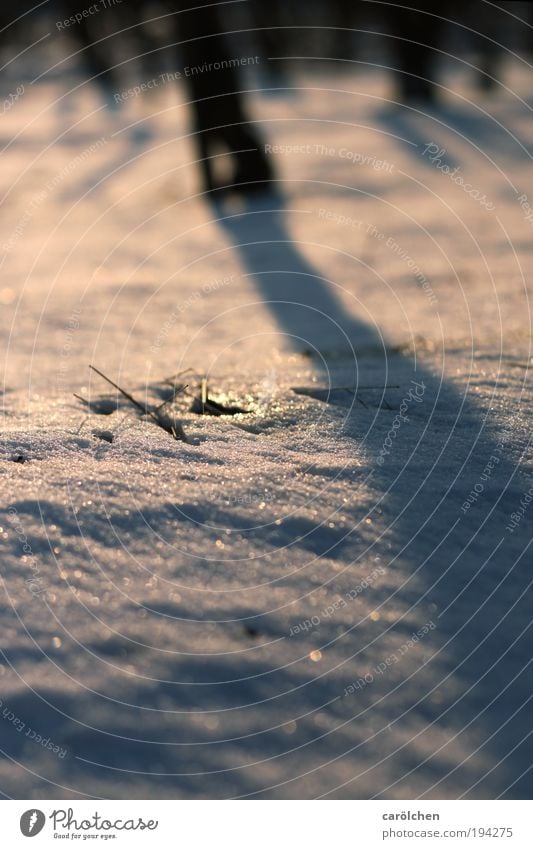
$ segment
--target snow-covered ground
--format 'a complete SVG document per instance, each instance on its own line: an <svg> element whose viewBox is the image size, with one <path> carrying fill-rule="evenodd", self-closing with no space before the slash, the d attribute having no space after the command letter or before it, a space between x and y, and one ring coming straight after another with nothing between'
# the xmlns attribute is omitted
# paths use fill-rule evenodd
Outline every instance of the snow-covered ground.
<svg viewBox="0 0 533 849"><path fill-rule="evenodd" d="M504 67L505 87L481 96L467 72L445 80L457 93L444 92L441 108L428 115L390 104L390 81L384 74L295 68L287 91L265 92L250 103L272 152L282 192L239 206L236 202L210 206L200 194L182 90L169 86L112 110L78 77L53 73L30 85L2 117L0 304L5 351L0 450L2 476L0 790L14 798L525 798L531 791L531 679L526 632L531 620L531 477L530 308L533 232L526 203L533 204L531 72L517 61ZM212 398L250 411L220 418L190 413L191 397L180 395L176 409L189 441L177 441L137 412L88 367L91 363L148 404L160 403L164 377L180 372L194 395L205 375ZM87 410L72 393L118 402L108 417ZM2 82L6 95L16 86L16 68ZM111 431L112 444L92 433Z"/></svg>

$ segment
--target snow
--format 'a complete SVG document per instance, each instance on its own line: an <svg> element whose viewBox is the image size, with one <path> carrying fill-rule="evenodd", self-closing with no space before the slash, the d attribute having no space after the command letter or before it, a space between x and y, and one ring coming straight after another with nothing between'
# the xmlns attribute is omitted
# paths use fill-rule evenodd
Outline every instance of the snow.
<svg viewBox="0 0 533 849"><path fill-rule="evenodd" d="M87 85L70 94L76 76L42 78L3 117L4 166L0 174L4 252L0 290L5 351L0 458L2 473L2 644L0 726L0 789L13 798L527 798L530 791L528 629L530 623L531 455L530 334L531 226L518 200L531 183L529 77L518 61L505 67L506 90L481 97L466 74L456 78L441 110L425 115L391 105L389 80L384 75L293 69L293 94L265 93L250 104L269 144L310 149L274 155L283 196L209 206L200 194L181 90L168 87L151 100L136 98L113 113ZM88 367L91 363L144 402L157 405L163 378L181 371L193 395L205 375L213 398L251 411L237 416L197 416L184 395L175 407L188 439L180 442L144 418ZM489 211L422 153L429 143L447 149L443 159L496 207ZM89 412L72 394L116 400L116 410L107 416ZM95 430L111 431L113 443L97 438Z"/></svg>

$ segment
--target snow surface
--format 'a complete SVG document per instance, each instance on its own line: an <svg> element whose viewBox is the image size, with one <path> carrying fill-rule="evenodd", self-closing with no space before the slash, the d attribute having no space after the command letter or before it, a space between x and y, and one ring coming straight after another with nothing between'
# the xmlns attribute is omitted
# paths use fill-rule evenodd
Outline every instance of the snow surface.
<svg viewBox="0 0 533 849"><path fill-rule="evenodd" d="M5 356L0 451L2 478L1 792L14 798L526 798L531 792L531 681L526 637L531 618L531 473L530 312L532 229L518 198L532 192L530 72L517 61L504 67L505 88L481 97L467 72L456 75L440 109L428 114L393 106L387 76L330 70L311 74L296 63L288 91L266 92L250 104L269 144L310 146L310 151L275 155L281 195L210 206L201 195L182 91L168 86L149 101L138 97L114 112L77 75L50 74L31 86L2 119L3 167L0 172L3 259L0 295ZM160 404L162 380L184 369L191 394L205 375L213 398L251 411L221 418L195 415L182 395L176 408L189 442L177 441L131 407L87 367L92 363L145 402ZM429 143L447 149L441 161L459 170L487 204L471 197L422 152ZM108 417L88 411L71 393L117 402ZM93 435L96 430L114 434L112 444ZM2 82L11 91L16 71ZM358 153L355 164L341 150Z"/></svg>

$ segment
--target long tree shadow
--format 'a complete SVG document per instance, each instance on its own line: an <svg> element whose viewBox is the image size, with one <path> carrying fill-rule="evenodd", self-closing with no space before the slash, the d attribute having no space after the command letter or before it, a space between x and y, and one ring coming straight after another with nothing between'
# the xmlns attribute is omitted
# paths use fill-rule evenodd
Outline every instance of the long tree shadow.
<svg viewBox="0 0 533 849"><path fill-rule="evenodd" d="M395 755L385 743L385 756L394 760L397 790L409 796L410 776L432 764L427 777L427 793L453 795L461 785L461 763L452 765L437 753L442 734L459 734L466 761L489 755L490 771L481 765L472 796L525 798L527 789L530 684L525 673L530 659L525 645L530 622L530 577L526 564L531 525L527 514L514 532L507 529L528 485L506 448L514 423L509 421L507 438L490 418L490 409L472 401L467 387L460 388L426 369L416 357L390 353L376 329L349 315L335 292L335 286L310 265L289 233L280 199L258 198L242 214L226 214L221 203L214 206L220 224L230 237L259 293L295 350L306 346L315 351L314 366L326 385L338 375L341 347L356 379L368 369L385 383L397 376L407 394L410 385L418 385L422 400L396 437L403 449L383 451L396 412L357 411L343 428L366 447L369 477L377 493L373 513L381 522L383 536L391 545L388 569L406 568L407 583L422 581L421 601L430 601L437 613L433 649L437 659L416 675L420 688L401 705L416 729L434 723L435 747L423 755L410 743ZM346 675L350 676L350 640L345 633ZM356 782L336 793L357 792ZM391 723L398 708L391 702ZM440 693L437 702L430 695L436 690ZM392 628L400 627L402 614ZM469 796L468 783L461 790Z"/></svg>
<svg viewBox="0 0 533 849"><path fill-rule="evenodd" d="M214 205L220 224L232 239L246 268L253 277L261 297L273 313L280 328L297 351L308 350L325 357L324 368L328 363L327 352L345 351L357 358L352 343L356 341L358 347L383 346L378 330L347 314L336 292L334 282L325 278L307 261L286 230L281 198L275 195L265 195L257 202L250 202L245 211L227 214L221 204Z"/></svg>

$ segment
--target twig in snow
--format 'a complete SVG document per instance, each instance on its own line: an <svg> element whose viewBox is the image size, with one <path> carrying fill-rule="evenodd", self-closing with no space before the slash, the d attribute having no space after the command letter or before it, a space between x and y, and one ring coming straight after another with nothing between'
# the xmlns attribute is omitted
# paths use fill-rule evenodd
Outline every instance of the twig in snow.
<svg viewBox="0 0 533 849"><path fill-rule="evenodd" d="M169 377L163 379L162 383L175 383L176 378L189 372L193 372L193 368L189 366L189 368L183 370Z"/></svg>
<svg viewBox="0 0 533 849"><path fill-rule="evenodd" d="M140 402L91 364L90 368L115 388L128 400L144 414L150 416L155 423L178 440L187 442L187 438L182 426L178 420L167 415L161 412L161 408L169 401L166 400L154 410L150 409L147 405Z"/></svg>
<svg viewBox="0 0 533 849"><path fill-rule="evenodd" d="M138 401L129 393L124 390L117 384L109 378L98 369L92 365L90 365L89 368L99 375L111 385L119 391L122 395L144 413L146 414L148 411L147 407Z"/></svg>

